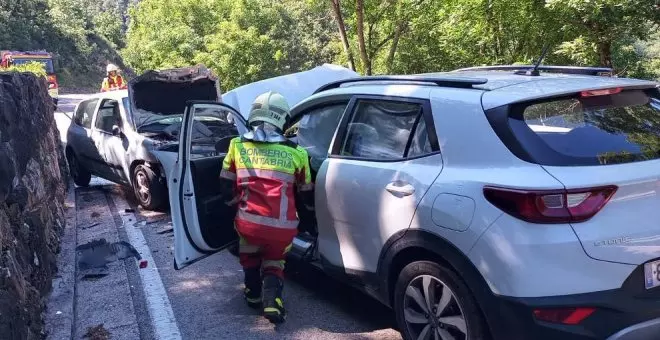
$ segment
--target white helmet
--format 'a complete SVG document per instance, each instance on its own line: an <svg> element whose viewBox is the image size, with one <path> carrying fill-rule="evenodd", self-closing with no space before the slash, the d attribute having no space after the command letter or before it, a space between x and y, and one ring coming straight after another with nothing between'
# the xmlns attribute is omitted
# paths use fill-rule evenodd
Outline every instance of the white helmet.
<svg viewBox="0 0 660 340"><path fill-rule="evenodd" d="M285 98L277 92L270 91L260 95L254 100L248 118L249 125L252 125L257 122L265 122L273 125L279 129L282 130L288 120L290 115L289 106Z"/></svg>
<svg viewBox="0 0 660 340"><path fill-rule="evenodd" d="M108 64L106 68L106 73L109 73L113 71L118 72L119 70L119 69L116 65L112 64Z"/></svg>

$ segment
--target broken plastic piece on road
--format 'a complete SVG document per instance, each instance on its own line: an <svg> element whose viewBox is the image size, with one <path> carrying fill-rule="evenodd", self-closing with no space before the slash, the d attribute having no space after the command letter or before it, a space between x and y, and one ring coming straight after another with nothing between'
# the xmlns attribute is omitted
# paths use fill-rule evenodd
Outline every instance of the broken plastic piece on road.
<svg viewBox="0 0 660 340"><path fill-rule="evenodd" d="M146 260L141 260L139 263L139 268L142 269L147 267L148 265L148 261Z"/></svg>
<svg viewBox="0 0 660 340"><path fill-rule="evenodd" d="M78 267L82 270L94 268L105 268L109 263L131 257L133 257L137 260L142 260L142 258L132 245L124 241L120 241L112 243L108 243L104 238L101 238L76 247L79 256L78 259Z"/></svg>
<svg viewBox="0 0 660 340"><path fill-rule="evenodd" d="M87 274L82 277L81 280L86 281L95 281L107 276L108 276L108 273L97 273L95 274Z"/></svg>
<svg viewBox="0 0 660 340"><path fill-rule="evenodd" d="M164 229L163 229L157 232L157 234L160 234L173 233L173 228L166 228Z"/></svg>
<svg viewBox="0 0 660 340"><path fill-rule="evenodd" d="M97 222L95 223L94 223L85 227L82 228L83 230L91 228L99 225L100 223L101 222Z"/></svg>

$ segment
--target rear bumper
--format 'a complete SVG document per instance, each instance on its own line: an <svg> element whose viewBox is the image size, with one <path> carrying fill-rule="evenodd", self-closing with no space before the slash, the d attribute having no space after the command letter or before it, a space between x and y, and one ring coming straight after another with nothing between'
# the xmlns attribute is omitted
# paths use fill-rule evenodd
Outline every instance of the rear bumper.
<svg viewBox="0 0 660 340"><path fill-rule="evenodd" d="M488 309L487 317L495 339L530 339L541 340L548 339L575 340L596 339L619 340L645 340L660 339L660 288L649 290L644 289L643 265L635 269L619 289L590 293L561 296L530 298L520 298L499 296L495 297L497 307ZM561 308L564 307L593 307L597 310L578 325L570 325L556 324L537 320L533 315L533 310L540 308Z"/></svg>

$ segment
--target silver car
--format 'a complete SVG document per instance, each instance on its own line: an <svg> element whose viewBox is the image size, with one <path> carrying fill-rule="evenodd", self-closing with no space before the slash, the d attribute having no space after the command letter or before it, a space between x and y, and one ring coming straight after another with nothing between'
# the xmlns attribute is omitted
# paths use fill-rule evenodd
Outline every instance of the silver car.
<svg viewBox="0 0 660 340"><path fill-rule="evenodd" d="M315 212L300 216L299 232L288 255L292 258L357 287L393 310L403 339L481 340L556 339L659 339L660 330L660 178L660 83L605 76L611 69L514 65L478 68L426 75L365 77L330 83L292 107L287 136L309 151L315 190ZM232 219L235 211L222 202L218 175L227 147L225 134L196 138L197 125L211 121L242 130L246 127L225 118L238 113L225 103L191 103L185 112L179 153L156 153L167 171L174 233L174 269L181 269L237 242Z"/></svg>
<svg viewBox="0 0 660 340"><path fill-rule="evenodd" d="M158 209L168 204L166 183L161 165L153 155L154 150L177 152L180 128L185 105L190 100L196 100L216 102L221 99L217 79L205 67L190 67L160 71L150 71L130 81L128 89L101 93L92 96L79 103L74 112L71 123L66 133L66 154L72 176L77 186L88 186L92 175L132 187L139 202L145 209ZM213 134L206 126L212 126L208 124L194 132L201 136ZM227 131L228 135L237 135L239 131Z"/></svg>

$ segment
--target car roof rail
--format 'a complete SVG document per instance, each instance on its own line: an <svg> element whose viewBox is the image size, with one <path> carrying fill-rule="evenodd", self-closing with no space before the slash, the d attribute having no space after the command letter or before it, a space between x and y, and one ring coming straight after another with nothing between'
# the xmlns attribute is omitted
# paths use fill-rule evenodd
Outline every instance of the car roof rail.
<svg viewBox="0 0 660 340"><path fill-rule="evenodd" d="M332 82L324 85L317 89L314 93L315 94L332 89L338 88L343 84L367 82L412 82L431 83L437 86L443 87L464 88L470 88L474 85L479 85L487 83L488 80L484 78L460 77L449 77L427 76L363 76L361 77L350 78Z"/></svg>
<svg viewBox="0 0 660 340"><path fill-rule="evenodd" d="M604 67L588 67L566 66L553 66L547 65L545 66L539 66L538 70L543 72L552 73L585 75L596 76L613 76L613 69ZM451 72L478 71L522 71L534 69L534 65L496 65L494 66L481 66L458 69Z"/></svg>

